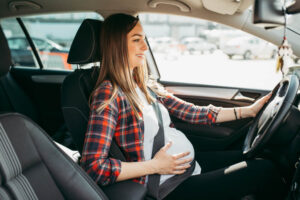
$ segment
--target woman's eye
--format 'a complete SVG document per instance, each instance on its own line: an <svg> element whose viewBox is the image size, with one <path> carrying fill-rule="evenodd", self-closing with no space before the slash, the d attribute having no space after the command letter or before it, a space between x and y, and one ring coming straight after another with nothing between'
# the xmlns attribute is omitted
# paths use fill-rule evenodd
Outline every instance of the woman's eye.
<svg viewBox="0 0 300 200"><path fill-rule="evenodd" d="M134 39L136 40L132 40L135 42L139 42L140 39Z"/></svg>

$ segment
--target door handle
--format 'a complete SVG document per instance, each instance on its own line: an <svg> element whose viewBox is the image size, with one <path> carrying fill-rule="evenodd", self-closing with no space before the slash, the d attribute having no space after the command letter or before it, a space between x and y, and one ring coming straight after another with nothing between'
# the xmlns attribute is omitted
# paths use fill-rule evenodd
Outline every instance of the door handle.
<svg viewBox="0 0 300 200"><path fill-rule="evenodd" d="M257 99L249 97L245 96L240 92L238 92L233 98L233 100L244 101L252 102L252 103Z"/></svg>

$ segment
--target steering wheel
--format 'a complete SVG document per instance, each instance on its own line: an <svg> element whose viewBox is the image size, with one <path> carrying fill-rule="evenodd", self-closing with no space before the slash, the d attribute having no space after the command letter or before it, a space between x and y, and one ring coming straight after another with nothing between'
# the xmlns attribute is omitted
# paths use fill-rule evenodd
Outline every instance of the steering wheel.
<svg viewBox="0 0 300 200"><path fill-rule="evenodd" d="M298 77L295 75L289 75L282 79L276 86L272 91L272 95L270 99L263 107L253 120L254 122L250 127L244 142L243 151L243 155L247 158L252 158L256 156L260 150L262 150L265 146L270 140L281 123L286 119L294 101L298 91L299 83Z"/></svg>

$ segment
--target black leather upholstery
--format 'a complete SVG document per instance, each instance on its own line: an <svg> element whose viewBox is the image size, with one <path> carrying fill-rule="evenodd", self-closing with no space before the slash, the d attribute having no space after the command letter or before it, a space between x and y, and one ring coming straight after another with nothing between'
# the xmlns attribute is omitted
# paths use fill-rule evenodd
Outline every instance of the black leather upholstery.
<svg viewBox="0 0 300 200"><path fill-rule="evenodd" d="M11 59L10 50L8 46L8 44L3 32L2 28L0 27L0 60L0 77L4 75L8 72L10 67L11 67L12 63Z"/></svg>
<svg viewBox="0 0 300 200"><path fill-rule="evenodd" d="M62 88L62 109L65 121L68 129L71 133L78 150L81 154L82 151L88 120L90 108L89 110L89 97L93 89L97 79L98 75L98 67L93 68L84 70L80 69L75 71L66 77L63 83Z"/></svg>
<svg viewBox="0 0 300 200"><path fill-rule="evenodd" d="M36 124L28 118L20 114L13 113L9 114L4 114L0 115L0 158L0 199L29 199L54 200L70 199L74 200L91 199L108 199L107 197L87 174L81 168L62 152L57 147L42 129Z"/></svg>
<svg viewBox="0 0 300 200"><path fill-rule="evenodd" d="M101 21L92 19L85 19L82 23L80 27L77 32L70 49L68 59L68 63L73 64L85 64L89 63L98 62L101 60L100 53L99 43L100 37L100 31L102 23Z"/></svg>
<svg viewBox="0 0 300 200"><path fill-rule="evenodd" d="M25 115L29 117L36 122L38 122L38 115L37 111L30 98L26 94L13 77L10 72L10 68L12 64L11 61L11 57L10 50L8 46L7 41L4 35L1 26L0 29L0 84L0 112L17 112Z"/></svg>
<svg viewBox="0 0 300 200"><path fill-rule="evenodd" d="M7 74L2 77L0 77L0 101L1 99L0 107L0 111L3 112L16 112L20 113L29 117L33 120L38 123L39 122L37 110L31 100L23 90L12 76L10 72L7 73Z"/></svg>

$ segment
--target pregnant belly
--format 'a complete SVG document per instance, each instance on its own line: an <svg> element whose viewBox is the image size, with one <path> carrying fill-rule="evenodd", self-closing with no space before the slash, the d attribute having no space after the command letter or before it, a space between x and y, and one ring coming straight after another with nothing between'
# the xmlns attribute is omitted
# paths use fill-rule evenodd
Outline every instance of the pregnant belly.
<svg viewBox="0 0 300 200"><path fill-rule="evenodd" d="M173 128L167 128L170 130L166 130L165 135L165 143L172 141L172 145L167 151L168 154L175 155L184 152L190 152L190 154L182 159L193 158L194 160L194 154L195 156L194 149L191 143L183 133ZM161 184L174 175L161 175L160 181L160 185Z"/></svg>
<svg viewBox="0 0 300 200"><path fill-rule="evenodd" d="M190 154L182 159L191 158L195 159L194 158L194 149L191 143L187 138L181 131L177 130L174 128L168 128L170 129L166 131L165 138L165 143L172 141L172 145L167 151L168 154L173 155L174 155L185 152L190 152Z"/></svg>

